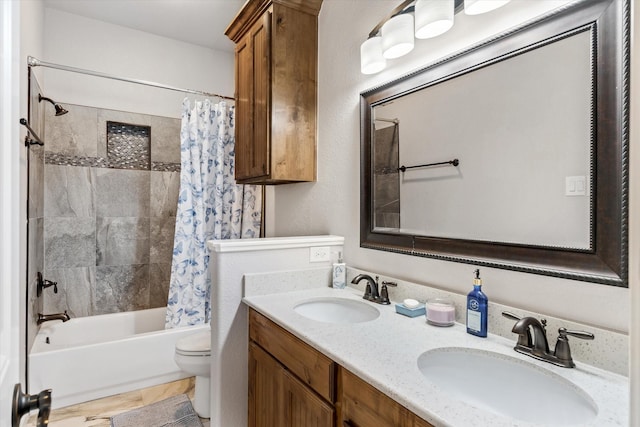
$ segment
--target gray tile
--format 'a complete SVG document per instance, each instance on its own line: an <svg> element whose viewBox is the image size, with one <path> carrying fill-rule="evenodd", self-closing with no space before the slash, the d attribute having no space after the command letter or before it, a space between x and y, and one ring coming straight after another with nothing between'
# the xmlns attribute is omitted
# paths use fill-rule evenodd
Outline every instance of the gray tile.
<svg viewBox="0 0 640 427"><path fill-rule="evenodd" d="M57 117L53 115L49 116L51 112L45 111L47 117L45 124L46 146L48 151L83 156L97 156L97 109L95 108L62 103L63 105L70 113Z"/></svg>
<svg viewBox="0 0 640 427"><path fill-rule="evenodd" d="M44 223L45 268L50 269L54 268L77 267L88 267L95 266L96 258L95 218L45 218Z"/></svg>
<svg viewBox="0 0 640 427"><path fill-rule="evenodd" d="M180 163L180 140L181 120L179 119L156 116L151 116L151 157L152 161L171 163Z"/></svg>
<svg viewBox="0 0 640 427"><path fill-rule="evenodd" d="M47 217L79 217L86 218L95 217L96 212L95 205L95 169L87 167L71 166L62 166L47 164L45 168L45 212Z"/></svg>
<svg viewBox="0 0 640 427"><path fill-rule="evenodd" d="M127 217L110 217L102 218L98 217L96 221L96 243L97 247L96 256L96 265L100 266L107 265L116 265L145 264L149 262L149 242L150 222L149 218Z"/></svg>
<svg viewBox="0 0 640 427"><path fill-rule="evenodd" d="M96 267L96 279L93 306L94 314L103 314L144 309L148 308L149 296L149 265L143 265L115 266L102 266Z"/></svg>
<svg viewBox="0 0 640 427"><path fill-rule="evenodd" d="M151 126L151 116L149 115L127 112L123 111L103 109L98 109L97 114L97 151L99 156L107 158L107 121L117 122L141 126Z"/></svg>
<svg viewBox="0 0 640 427"><path fill-rule="evenodd" d="M95 288L95 267L85 267L81 268L51 269L45 271L45 278L58 283L58 293L54 293L53 288L48 288L43 292L44 308L44 312L48 314L67 311L72 318L89 316L93 314L92 304L93 298L92 293Z"/></svg>
<svg viewBox="0 0 640 427"><path fill-rule="evenodd" d="M27 268L28 291L27 320L27 342L28 348L31 348L38 330L38 327L36 323L37 313L42 311L43 307L43 299L37 297L37 273L44 270L44 218L34 218L28 220L27 227L28 227Z"/></svg>
<svg viewBox="0 0 640 427"><path fill-rule="evenodd" d="M150 277L149 284L149 308L163 307L167 305L171 270L171 263L154 263L149 265L149 273Z"/></svg>
<svg viewBox="0 0 640 427"><path fill-rule="evenodd" d="M176 216L180 183L180 172L160 172L152 171L150 177L150 215L158 217Z"/></svg>
<svg viewBox="0 0 640 427"><path fill-rule="evenodd" d="M96 213L98 217L149 217L150 191L150 171L144 171L126 170L112 169L96 169Z"/></svg>
<svg viewBox="0 0 640 427"><path fill-rule="evenodd" d="M45 166L44 147L35 145L29 147L28 154L28 160L29 164L28 169L28 218L43 218L45 207L44 194L45 174L44 170Z"/></svg>
<svg viewBox="0 0 640 427"><path fill-rule="evenodd" d="M152 217L150 220L150 262L157 263L171 263L172 259L174 236L176 217Z"/></svg>

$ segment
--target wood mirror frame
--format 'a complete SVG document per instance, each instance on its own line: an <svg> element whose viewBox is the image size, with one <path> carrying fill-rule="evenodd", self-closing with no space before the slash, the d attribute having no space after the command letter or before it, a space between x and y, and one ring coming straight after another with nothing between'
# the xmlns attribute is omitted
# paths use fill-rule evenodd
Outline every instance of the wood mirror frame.
<svg viewBox="0 0 640 427"><path fill-rule="evenodd" d="M565 6L463 51L442 59L418 71L361 93L361 148L360 247L456 262L487 266L556 277L626 287L628 286L628 231L627 222L628 200L628 176L630 7L629 0L587 0ZM591 31L594 60L595 100L592 139L595 161L593 165L592 249L581 250L403 234L393 231L375 229L373 206L372 137L372 111L373 107L453 77L468 73L485 66L487 62L534 44L542 45L582 31Z"/></svg>

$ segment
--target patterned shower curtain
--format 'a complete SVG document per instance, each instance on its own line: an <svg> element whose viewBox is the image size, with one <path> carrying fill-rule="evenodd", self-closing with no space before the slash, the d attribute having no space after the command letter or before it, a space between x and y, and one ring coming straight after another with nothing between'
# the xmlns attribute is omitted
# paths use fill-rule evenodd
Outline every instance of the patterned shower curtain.
<svg viewBox="0 0 640 427"><path fill-rule="evenodd" d="M211 278L208 267L210 255L206 244L208 240L255 238L260 236L262 195L260 187L247 185L236 185L234 178L234 107L222 102L214 104L207 100L191 104L190 99L184 99L181 132L181 175L174 241L172 266L165 327L169 328L209 323L210 317Z"/></svg>

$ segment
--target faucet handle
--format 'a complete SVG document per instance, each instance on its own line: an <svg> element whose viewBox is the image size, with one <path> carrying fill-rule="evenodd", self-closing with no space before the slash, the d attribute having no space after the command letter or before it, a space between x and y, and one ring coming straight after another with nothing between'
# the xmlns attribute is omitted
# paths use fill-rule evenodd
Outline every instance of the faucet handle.
<svg viewBox="0 0 640 427"><path fill-rule="evenodd" d="M382 286L380 292L380 304L386 305L390 304L390 302L388 294L388 290L387 286L397 287L398 286L396 282L383 281Z"/></svg>
<svg viewBox="0 0 640 427"><path fill-rule="evenodd" d="M502 312L502 316L512 320L517 321L521 320L521 318L510 312L504 311Z"/></svg>
<svg viewBox="0 0 640 427"><path fill-rule="evenodd" d="M562 327L560 328L559 328L558 332L561 337L566 338L567 335L572 336L578 338L589 340L593 340L595 338L594 334L588 332L582 331L567 330L566 328Z"/></svg>
<svg viewBox="0 0 640 427"><path fill-rule="evenodd" d="M572 359L571 353L567 336L572 336L578 338L589 340L592 340L596 337L591 333L583 331L578 331L568 330L563 327L558 329L559 335L554 352L554 356L558 359L564 362L566 367L574 367L575 365Z"/></svg>

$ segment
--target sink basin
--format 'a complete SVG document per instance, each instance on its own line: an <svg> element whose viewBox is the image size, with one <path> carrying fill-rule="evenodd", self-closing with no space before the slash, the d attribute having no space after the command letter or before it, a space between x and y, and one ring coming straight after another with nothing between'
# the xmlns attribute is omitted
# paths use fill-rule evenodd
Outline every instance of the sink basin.
<svg viewBox="0 0 640 427"><path fill-rule="evenodd" d="M364 302L340 298L318 298L301 303L293 308L299 314L310 319L322 322L333 323L358 323L371 321L379 317L380 313L376 308Z"/></svg>
<svg viewBox="0 0 640 427"><path fill-rule="evenodd" d="M423 352L418 359L418 367L426 379L444 391L453 394L455 398L490 412L522 421L540 424L547 426L582 425L594 420L597 414L597 407L594 401L583 391L571 382L552 372L516 358L492 352L462 348L445 348Z"/></svg>

